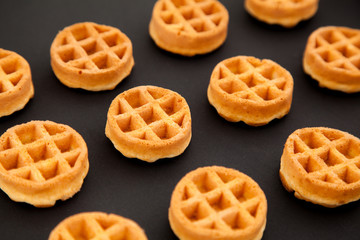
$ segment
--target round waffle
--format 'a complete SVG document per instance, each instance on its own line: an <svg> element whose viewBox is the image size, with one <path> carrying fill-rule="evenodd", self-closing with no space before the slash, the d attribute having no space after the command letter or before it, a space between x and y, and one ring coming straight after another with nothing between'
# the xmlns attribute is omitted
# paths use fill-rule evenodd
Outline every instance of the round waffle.
<svg viewBox="0 0 360 240"><path fill-rule="evenodd" d="M118 95L112 102L108 111L106 129L106 135L112 142L117 150L118 150L125 156L131 158L137 158L149 162L153 162L161 158L168 158L180 155L186 148L189 144L191 137L191 119L190 110L185 99L179 94L167 89L153 86L139 86L126 91Z"/></svg>
<svg viewBox="0 0 360 240"><path fill-rule="evenodd" d="M252 179L246 175L236 170L228 168L216 166L199 168L189 173L179 181L174 190L172 196L169 211L169 219L171 227L176 235L182 240L217 240L221 239L232 240L257 240L261 239L266 225L267 203L265 195L257 183Z"/></svg>
<svg viewBox="0 0 360 240"><path fill-rule="evenodd" d="M49 207L54 205L57 199L65 200L71 197L80 190L81 186L89 168L87 147L85 142L81 136L74 130L68 126L48 121L32 121L27 123L15 126L7 130L0 138L0 188L13 200L19 202L25 202L33 205L37 207Z"/></svg>
<svg viewBox="0 0 360 240"><path fill-rule="evenodd" d="M153 9L152 18L149 27L150 35L157 45L161 48L170 52L188 56L192 56L196 54L202 54L210 52L216 49L225 41L227 34L227 29L229 18L227 10L221 3L216 0L158 0Z"/></svg>
<svg viewBox="0 0 360 240"><path fill-rule="evenodd" d="M303 66L306 73L319 82L319 86L348 93L359 92L360 90L360 30L342 27L327 26L318 29L311 34L308 40L303 59Z"/></svg>
<svg viewBox="0 0 360 240"><path fill-rule="evenodd" d="M305 128L297 130L289 136L286 142L281 160L280 175L283 185L288 191L293 192L297 198L328 207L335 207L360 199L360 139L353 136L348 133L333 129L321 127L315 128Z"/></svg>
<svg viewBox="0 0 360 240"><path fill-rule="evenodd" d="M128 37L117 28L112 27L89 22L84 22L72 25L65 28L57 34L51 46L50 52L51 58L51 65L55 74L60 81L67 86L73 88L80 88L92 91L111 90L125 78L129 75L134 64L132 49L132 44Z"/></svg>
<svg viewBox="0 0 360 240"><path fill-rule="evenodd" d="M293 84L293 79L290 73L275 62L267 59L261 60L253 57L243 56L232 57L217 64L212 73L207 93L210 104L214 106L220 115L227 120L233 122L244 121L246 124L255 126L264 125L276 118L281 118L289 112L292 100Z"/></svg>
<svg viewBox="0 0 360 240"><path fill-rule="evenodd" d="M5 50L0 48L0 117L9 115L16 111L23 109L28 102L34 95L34 89L32 81L31 72L30 67L27 61L22 57L16 53L11 51Z"/></svg>
<svg viewBox="0 0 360 240"><path fill-rule="evenodd" d="M318 8L318 4L319 0L245 0L245 8L250 15L261 21L265 22L269 24L278 24L288 28L293 27L303 20L311 18L316 12Z"/></svg>
<svg viewBox="0 0 360 240"><path fill-rule="evenodd" d="M148 240L142 228L138 224L131 220L114 214L108 214L101 212L86 212L82 213L76 214L65 219L54 228L50 234L48 240L75 240L79 239L86 240L94 239L109 240Z"/></svg>

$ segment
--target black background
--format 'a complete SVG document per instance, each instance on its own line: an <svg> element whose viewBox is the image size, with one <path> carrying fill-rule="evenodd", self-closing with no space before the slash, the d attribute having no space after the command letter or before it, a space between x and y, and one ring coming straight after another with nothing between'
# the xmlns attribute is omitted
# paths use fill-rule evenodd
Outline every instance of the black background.
<svg viewBox="0 0 360 240"><path fill-rule="evenodd" d="M24 1L0 1L0 47L17 52L30 62L35 90L35 96L24 109L0 120L0 130L1 134L14 125L34 120L49 120L70 125L82 135L87 143L89 151L90 170L80 192L65 202L57 202L53 208L38 209L30 205L11 201L6 194L0 191L0 239L47 239L50 232L62 219L79 212L90 211L102 211L115 213L134 220L144 228L149 239L177 239L169 227L167 215L172 190L181 177L200 166L219 165L238 169L256 180L264 191L268 200L268 220L263 239L359 239L360 229L360 201L333 209L329 209L298 200L284 190L278 176L280 159L286 138L296 129L309 126L326 126L346 131L360 138L360 94L346 94L319 88L316 82L302 71L302 57L307 38L312 31L321 26L332 25L360 28L360 0L321 0L317 14L311 20L303 22L291 29L267 25L251 18L244 10L243 1L229 0L222 1L229 11L230 17L228 36L224 46L209 54L190 58L171 54L157 48L148 34L148 25L155 0L144 0ZM120 93L135 86L150 84L164 87L180 93L188 102L192 113L193 135L190 145L181 156L171 159L164 159L151 164L135 159L127 159L115 149L104 133L107 111L112 99ZM230 123L221 118L207 100L206 92L212 70L216 64L222 60L237 55L250 55L274 60L291 72L295 82L292 108L287 116L262 127L250 127L242 123ZM57 80L51 69L49 51L51 43L57 32L67 26L81 21L91 21L117 27L133 41L135 65L131 74L112 91L92 92L67 88Z"/></svg>

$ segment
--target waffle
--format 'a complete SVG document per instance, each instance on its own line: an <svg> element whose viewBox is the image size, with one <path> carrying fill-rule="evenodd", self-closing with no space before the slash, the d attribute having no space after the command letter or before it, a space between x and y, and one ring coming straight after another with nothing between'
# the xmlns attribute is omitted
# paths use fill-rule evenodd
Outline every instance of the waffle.
<svg viewBox="0 0 360 240"><path fill-rule="evenodd" d="M293 84L293 80L290 73L275 62L266 59L262 60L253 57L241 56L231 58L227 59L217 64L212 73L207 93L210 104L214 106L220 115L227 120L233 122L244 121L247 125L257 126L266 124L275 118L281 118L289 112L292 100Z"/></svg>
<svg viewBox="0 0 360 240"><path fill-rule="evenodd" d="M108 214L101 212L86 212L82 213L76 214L67 218L58 224L51 232L48 240L98 240L148 240L143 230L138 224L131 220L114 214Z"/></svg>
<svg viewBox="0 0 360 240"><path fill-rule="evenodd" d="M318 29L311 34L308 40L303 59L303 66L306 73L319 82L319 86L348 93L359 92L360 90L360 30L342 27L327 26Z"/></svg>
<svg viewBox="0 0 360 240"><path fill-rule="evenodd" d="M55 74L60 81L67 86L73 88L80 88L92 91L111 90L125 78L129 75L134 64L132 49L132 44L128 37L117 28L112 27L89 22L85 22L72 25L59 32L52 43L50 52L51 56L51 65Z"/></svg>
<svg viewBox="0 0 360 240"><path fill-rule="evenodd" d="M27 123L15 126L7 130L0 138L0 188L13 200L19 202L25 202L33 205L37 207L49 207L54 205L57 199L65 200L71 197L80 190L84 179L88 171L89 166L87 148L86 144L81 136L74 130L68 126L48 121L32 121Z"/></svg>
<svg viewBox="0 0 360 240"><path fill-rule="evenodd" d="M157 45L164 50L174 53L187 56L192 56L198 54L204 54L214 50L222 45L226 38L227 34L227 29L229 18L228 12L224 6L216 0L158 0L153 9L152 18L149 27L150 35Z"/></svg>
<svg viewBox="0 0 360 240"><path fill-rule="evenodd" d="M319 0L245 0L244 4L246 9L248 13L257 19L261 21L265 22L269 24L278 24L284 27L291 28L298 24L300 21L309 19L317 12Z"/></svg>
<svg viewBox="0 0 360 240"><path fill-rule="evenodd" d="M5 50L0 48L0 117L6 116L11 114L16 111L23 109L28 102L34 95L34 89L32 81L31 72L30 67L27 61L22 57L16 53L11 51Z"/></svg>
<svg viewBox="0 0 360 240"><path fill-rule="evenodd" d="M252 179L246 175L236 170L228 168L216 166L199 168L189 173L184 177L180 181L175 188L172 195L169 211L169 219L171 227L175 234L182 240L218 240L222 239L231 240L257 240L261 239L266 225L267 203L265 195L257 183Z"/></svg>
<svg viewBox="0 0 360 240"><path fill-rule="evenodd" d="M334 129L319 127L317 128L306 128L300 129L291 134L286 142L281 160L280 177L285 188L289 191L294 193L297 198L328 207L335 207L360 199L360 140L348 133Z"/></svg>
<svg viewBox="0 0 360 240"><path fill-rule="evenodd" d="M180 155L188 147L191 137L191 119L190 110L184 98L177 93L167 89L153 86L139 86L126 91L118 95L112 102L108 111L106 129L106 135L112 142L117 150L118 150L125 156L131 158L137 158L149 162L153 162L161 158L168 158Z"/></svg>

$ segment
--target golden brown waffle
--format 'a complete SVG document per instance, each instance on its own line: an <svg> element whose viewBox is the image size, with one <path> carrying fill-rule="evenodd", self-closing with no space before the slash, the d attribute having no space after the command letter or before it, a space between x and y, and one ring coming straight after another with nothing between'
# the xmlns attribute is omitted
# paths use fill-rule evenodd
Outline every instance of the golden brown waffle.
<svg viewBox="0 0 360 240"><path fill-rule="evenodd" d="M5 50L0 48L0 117L9 115L16 111L23 109L28 102L34 95L34 89L32 81L31 72L30 67L27 61L22 57L16 53L11 51Z"/></svg>
<svg viewBox="0 0 360 240"><path fill-rule="evenodd" d="M246 124L255 126L264 125L276 118L281 118L289 112L292 100L293 84L293 79L290 73L275 62L267 59L261 60L253 57L243 56L232 57L217 64L212 73L207 93L210 104L214 106L220 115L227 120L233 122L244 121Z"/></svg>
<svg viewBox="0 0 360 240"><path fill-rule="evenodd" d="M48 239L49 240L123 240L148 240L143 230L138 224L131 220L114 214L108 214L101 212L86 212L82 213L76 214L67 218L58 224L52 231Z"/></svg>
<svg viewBox="0 0 360 240"><path fill-rule="evenodd" d="M74 130L68 126L48 121L32 121L27 123L15 126L7 130L0 138L0 188L13 200L19 202L25 202L33 205L37 207L49 207L54 205L56 201L60 199L65 200L73 196L81 187L89 168L87 147L85 142L81 136Z"/></svg>
<svg viewBox="0 0 360 240"><path fill-rule="evenodd" d="M125 156L131 158L137 158L149 162L153 162L161 158L168 158L180 155L188 147L191 137L191 119L190 110L185 99L177 93L167 89L153 86L139 86L126 91L118 95L112 102L108 111L106 129L106 135L112 142L117 150L118 150Z"/></svg>
<svg viewBox="0 0 360 240"><path fill-rule="evenodd" d="M129 75L134 64L132 49L132 44L128 37L117 28L112 27L89 22L84 22L75 24L65 28L57 34L51 46L50 55L51 53L51 65L55 74L60 81L67 86L73 88L81 88L87 90L93 91L110 90L116 87L123 79Z"/></svg>
<svg viewBox="0 0 360 240"><path fill-rule="evenodd" d="M150 36L160 48L175 53L187 56L192 56L196 54L202 54L210 52L216 49L225 41L227 34L227 29L229 18L227 10L221 3L216 0L160 0L156 2L153 10L152 17L149 27Z"/></svg>
<svg viewBox="0 0 360 240"><path fill-rule="evenodd" d="M316 12L318 8L318 4L319 0L244 0L245 8L247 12L257 19L261 21L265 22L269 24L278 24L288 28L293 27L303 20L311 18Z"/></svg>
<svg viewBox="0 0 360 240"><path fill-rule="evenodd" d="M327 26L318 29L311 34L308 40L303 59L303 66L306 73L319 82L319 86L348 93L359 92L360 90L360 30L342 27Z"/></svg>
<svg viewBox="0 0 360 240"><path fill-rule="evenodd" d="M267 203L265 195L257 183L252 179L246 175L236 170L228 168L216 166L199 168L189 173L179 181L173 192L169 210L169 219L171 227L176 235L182 240L216 240L220 239L233 240L257 240L261 239L266 225Z"/></svg>
<svg viewBox="0 0 360 240"><path fill-rule="evenodd" d="M293 192L297 198L328 207L335 207L360 199L360 139L353 136L348 133L333 129L321 127L315 128L305 128L297 130L289 136L286 142L281 160L280 176L284 186L288 191Z"/></svg>

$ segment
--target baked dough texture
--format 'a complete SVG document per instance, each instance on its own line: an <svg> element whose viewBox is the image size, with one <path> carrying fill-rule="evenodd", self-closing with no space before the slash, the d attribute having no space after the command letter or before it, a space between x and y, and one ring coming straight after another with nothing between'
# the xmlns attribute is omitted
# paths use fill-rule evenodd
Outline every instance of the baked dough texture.
<svg viewBox="0 0 360 240"><path fill-rule="evenodd" d="M287 139L281 159L280 174L281 179L284 186L289 192L294 192L295 197L317 204L327 207L335 207L360 199L360 140L349 133L334 129L322 127L315 127L313 128L305 128L299 129L292 133Z"/></svg>
<svg viewBox="0 0 360 240"><path fill-rule="evenodd" d="M314 79L319 82L320 87L323 87L348 93L360 92L360 30L345 27L327 26L316 29L310 36L309 36L303 58L303 63L304 71Z"/></svg>
<svg viewBox="0 0 360 240"><path fill-rule="evenodd" d="M281 118L289 112L291 106L293 89L293 79L290 73L285 69L271 60L266 59L262 60L253 57L245 56L238 56L224 60L216 65L212 73L207 93L208 99L211 105L215 107L220 116L229 121L235 122L242 121L249 125L256 126L264 125L276 118Z"/></svg>
<svg viewBox="0 0 360 240"><path fill-rule="evenodd" d="M28 102L34 95L34 90L31 73L30 67L27 61L22 57L18 54L14 52L0 48L0 117L6 116L11 114L19 110L23 109Z"/></svg>
<svg viewBox="0 0 360 240"><path fill-rule="evenodd" d="M66 125L56 123L49 121L32 121L27 123L15 126L7 130L0 138L0 188L13 200L19 202L25 202L33 205L37 207L52 207L58 199L65 200L71 197L80 190L89 167L87 146L82 137L73 129Z"/></svg>
<svg viewBox="0 0 360 240"><path fill-rule="evenodd" d="M153 162L161 158L170 158L180 155L188 147L191 137L191 118L189 106L184 98L177 93L170 90L154 86L139 86L126 91L118 95L112 102L108 111L106 129L105 128L106 135L112 142L117 150L118 150L125 156L129 158L137 158L149 162Z"/></svg>
<svg viewBox="0 0 360 240"><path fill-rule="evenodd" d="M159 47L167 51L178 54L188 56L192 56L198 54L204 54L213 51L222 45L226 38L229 18L228 10L217 0L158 0L154 6L152 16L149 27L149 32L151 37Z"/></svg>
<svg viewBox="0 0 360 240"><path fill-rule="evenodd" d="M102 240L148 240L142 228L138 224L131 220L114 214L109 214L101 212L85 212L73 215L60 222L51 232L48 240L79 240L77 239L86 240L93 240L97 239Z"/></svg>
<svg viewBox="0 0 360 240"><path fill-rule="evenodd" d="M248 176L234 169L217 166L202 167L190 172L183 177L176 186L172 194L169 212L169 219L171 227L180 240L257 240L261 239L266 225L267 205L267 201L265 195L257 183Z"/></svg>
<svg viewBox="0 0 360 240"><path fill-rule="evenodd" d="M318 4L319 0L245 0L244 4L246 9L248 13L257 19L261 21L265 22L269 24L278 24L283 26L289 28L293 27L303 20L306 20L314 16L318 8Z"/></svg>
<svg viewBox="0 0 360 240"><path fill-rule="evenodd" d="M110 26L102 25L90 22L82 22L67 27L58 33L51 46L50 52L52 69L59 80L65 85L72 88L80 88L91 91L111 90L115 88L123 79L129 75L134 64L132 48L132 44L129 38L118 29Z"/></svg>

